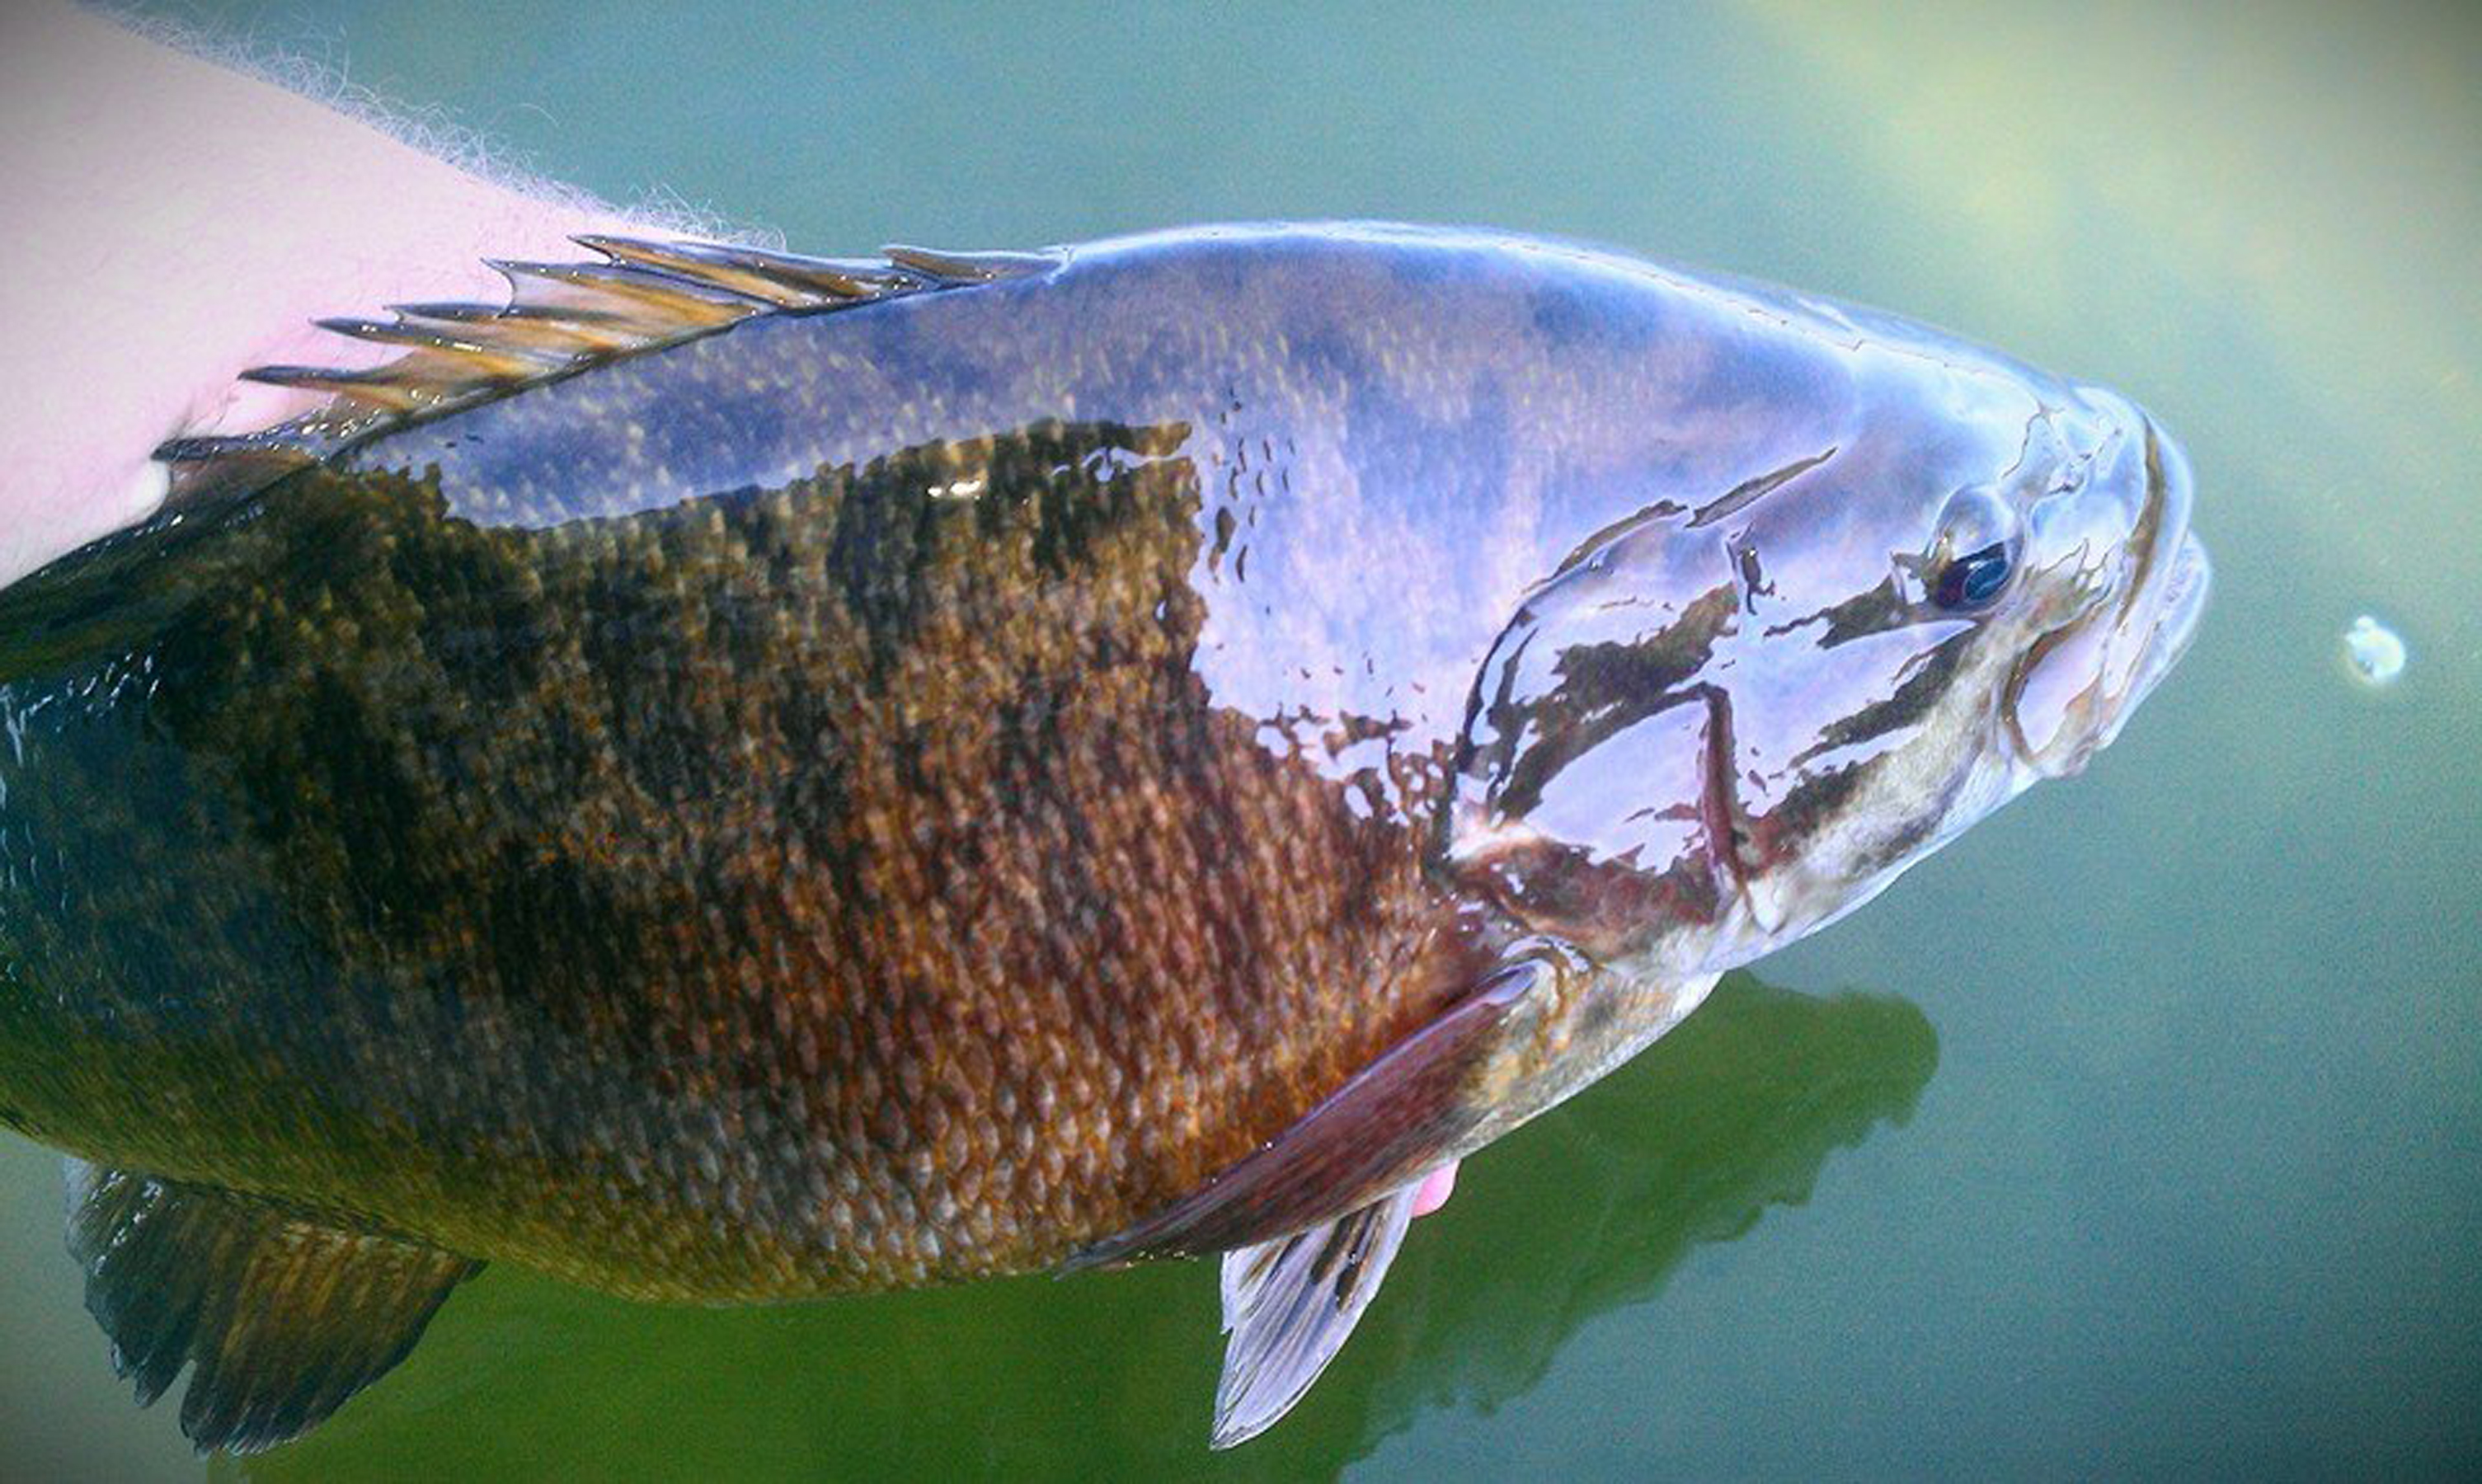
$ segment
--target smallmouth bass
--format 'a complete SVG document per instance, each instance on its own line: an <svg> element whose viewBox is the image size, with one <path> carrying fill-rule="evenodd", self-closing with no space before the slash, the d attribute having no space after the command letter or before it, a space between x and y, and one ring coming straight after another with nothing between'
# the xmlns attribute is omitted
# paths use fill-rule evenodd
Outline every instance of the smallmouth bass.
<svg viewBox="0 0 2482 1484"><path fill-rule="evenodd" d="M647 1300L749 1303L1218 1252L1229 1345L1215 1440L1249 1437L1300 1397L1377 1289L1422 1179L1594 1081L1693 1011L1719 974L1833 920L2037 779L2081 768L2185 648L2208 588L2181 454L2134 406L1889 317L1564 245L1485 233L1358 225L1204 228L1028 253L814 259L731 247L592 239L601 264L513 265L510 305L424 305L331 328L409 351L376 371L269 367L259 378L335 392L331 408L265 437L168 444L177 490L163 512L0 591L0 1118L77 1158L71 1240L119 1362L149 1400L195 1362L182 1419L201 1447L260 1448L308 1428L401 1359L459 1281L496 1260Z"/></svg>

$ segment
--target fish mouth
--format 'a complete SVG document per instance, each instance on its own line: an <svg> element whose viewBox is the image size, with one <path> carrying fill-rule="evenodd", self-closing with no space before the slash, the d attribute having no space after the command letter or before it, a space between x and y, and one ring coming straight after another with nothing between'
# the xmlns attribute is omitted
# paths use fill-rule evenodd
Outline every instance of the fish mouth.
<svg viewBox="0 0 2482 1484"><path fill-rule="evenodd" d="M2187 528L2189 483L2184 461L2149 420L2145 424L2148 488L2146 504L2131 533L2132 564L2125 596L2039 640L2019 662L2003 705L2008 738L2019 757L2039 775L2061 778L2080 772L2095 753L2114 741L2129 716L2182 656L2193 640L2212 584L2211 567L2203 545Z"/></svg>
<svg viewBox="0 0 2482 1484"><path fill-rule="evenodd" d="M2144 588L2117 623L2102 613L2045 638L2020 664L2009 690L2005 715L2010 741L2020 758L2043 777L2067 777L2081 772L2095 754L2115 740L2132 713L2185 652L2193 639L2211 586L2211 566L2200 542L2183 533L2168 558L2154 563Z"/></svg>
<svg viewBox="0 0 2482 1484"><path fill-rule="evenodd" d="M2135 708L2186 651L2192 642L2212 583L2211 565L2203 546L2194 536L2184 533L2163 578L2163 590L2155 604L2156 616L2148 641L2109 729L2115 735L2128 712Z"/></svg>

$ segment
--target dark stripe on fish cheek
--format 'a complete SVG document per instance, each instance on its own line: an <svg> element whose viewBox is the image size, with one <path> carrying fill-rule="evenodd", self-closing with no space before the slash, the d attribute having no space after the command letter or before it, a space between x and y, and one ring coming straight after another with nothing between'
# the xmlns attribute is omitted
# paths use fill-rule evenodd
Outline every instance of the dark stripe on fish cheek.
<svg viewBox="0 0 2482 1484"><path fill-rule="evenodd" d="M1940 704L1954 678L1974 634L1969 629L1951 636L1931 650L1920 666L1888 697L1821 727L1815 742L1791 756L1786 767L1797 769L1815 757L1913 728Z"/></svg>
<svg viewBox="0 0 2482 1484"><path fill-rule="evenodd" d="M2151 419L2145 421L2143 464L2147 486L2143 508L2128 540L2130 567L2120 607L2120 621L2125 623L2133 612L2157 559L2162 523L2168 504L2167 483L2158 436Z"/></svg>
<svg viewBox="0 0 2482 1484"><path fill-rule="evenodd" d="M1810 759L1915 728L1945 700L1976 634L1968 628L1935 647L1917 672L1886 700L1824 727L1816 742L1787 761L1787 772L1800 772ZM1884 753L1863 761L1825 771L1805 773L1776 808L1752 820L1756 870L1762 871L1801 853L1861 789L1865 781L1906 746L1901 740ZM1862 874L1897 862L1937 830L1967 776L1967 770L1958 770L1945 782L1938 801L1913 813L1870 861L1858 865Z"/></svg>
<svg viewBox="0 0 2482 1484"><path fill-rule="evenodd" d="M1852 797L1868 773L1868 763L1808 776L1772 808L1751 818L1746 873L1753 878L1763 876L1802 853L1824 823L1832 821L1838 809Z"/></svg>
<svg viewBox="0 0 2482 1484"><path fill-rule="evenodd" d="M1739 799L1732 709L1729 691L1720 685L1696 687L1707 708L1703 763L1701 815L1706 845L1707 866L1713 880L1716 915L1720 915L1726 903L1747 892L1748 872L1743 854L1749 840L1744 825L1746 814Z"/></svg>
<svg viewBox="0 0 2482 1484"><path fill-rule="evenodd" d="M1817 453L1795 460L1780 467L1743 481L1726 493L1698 508L1688 523L1691 528L1703 527L1729 518L1782 486L1834 458L1838 450L1835 444Z"/></svg>
<svg viewBox="0 0 2482 1484"><path fill-rule="evenodd" d="M1690 682L1711 663L1714 646L1734 622L1737 590L1727 584L1701 594L1668 627L1631 643L1599 642L1563 647L1552 668L1559 681L1540 697L1517 697L1514 688L1518 657L1539 639L1555 643L1559 623L1567 615L1566 595L1545 594L1539 628L1524 634L1502 671L1501 692L1506 703L1492 708L1491 727L1502 749L1523 748L1492 767L1494 811L1505 817L1521 817L1539 804L1545 787L1567 766L1614 734L1646 718L1682 703L1698 694Z"/></svg>
<svg viewBox="0 0 2482 1484"><path fill-rule="evenodd" d="M1776 588L1764 578L1759 551L1748 539L1748 531L1744 529L1728 536L1726 545L1741 594L1741 606L1743 614L1756 616L1760 598L1775 596Z"/></svg>

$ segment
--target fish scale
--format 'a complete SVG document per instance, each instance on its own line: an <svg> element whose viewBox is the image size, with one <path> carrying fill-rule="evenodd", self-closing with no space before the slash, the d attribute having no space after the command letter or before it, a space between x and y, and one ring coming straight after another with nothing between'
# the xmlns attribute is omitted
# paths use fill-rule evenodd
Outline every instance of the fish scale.
<svg viewBox="0 0 2482 1484"><path fill-rule="evenodd" d="M371 370L270 367L258 379L334 392L335 403L266 435L172 442L168 508L0 594L0 1118L88 1161L78 1249L106 1329L145 1336L144 1386L196 1362L185 1424L203 1447L262 1447L314 1424L398 1359L476 1263L505 1260L646 1300L753 1302L1225 1252L1229 1345L1215 1441L1268 1426L1317 1375L1376 1292L1423 1178L1568 1097L1679 1021L1724 970L1828 922L2036 778L2080 766L2183 648L2205 590L2183 466L2134 407L1902 322L1576 247L1490 233L1337 224L1196 229L1019 255L893 251L876 262L595 237L595 264L508 264L510 306L421 305L330 327L406 353ZM247 1336L214 1324L272 1242L335 1280L286 1282ZM1969 584L1942 580L1966 533L2007 533Z"/></svg>

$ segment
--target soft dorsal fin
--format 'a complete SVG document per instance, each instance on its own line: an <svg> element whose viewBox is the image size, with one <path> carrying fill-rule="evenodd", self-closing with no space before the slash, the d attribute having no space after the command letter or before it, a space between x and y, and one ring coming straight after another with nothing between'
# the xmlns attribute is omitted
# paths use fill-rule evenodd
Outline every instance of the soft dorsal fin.
<svg viewBox="0 0 2482 1484"><path fill-rule="evenodd" d="M179 1418L184 1432L203 1451L253 1452L285 1441L316 1424L404 1359L452 1288L481 1267L471 1259L395 1237L330 1226L249 1196L97 1168L73 1159L69 1164L69 1247L86 1274L87 1306L113 1342L116 1370L134 1383L142 1406L161 1396L186 1365L193 1368Z"/></svg>
<svg viewBox="0 0 2482 1484"><path fill-rule="evenodd" d="M1420 1185L1418 1180L1329 1224L1226 1254L1222 1266L1223 1328L1229 1338L1218 1389L1211 1443L1217 1448L1232 1446L1265 1430L1291 1409L1337 1353L1379 1287L1411 1222Z"/></svg>
<svg viewBox="0 0 2482 1484"><path fill-rule="evenodd" d="M583 235L573 239L603 260L574 263L489 262L512 285L506 305L434 304L392 306L392 319L338 318L316 321L322 328L352 338L405 348L404 356L369 368L266 365L242 372L244 380L328 393L328 405L278 429L247 437L176 438L159 447L155 456L172 465L176 491L234 485L235 460L256 460L255 469L289 467L390 428L480 403L610 360L680 343L766 313L804 314L1044 272L1064 260L1058 252L949 252L897 246L873 260L814 257L731 244Z"/></svg>

